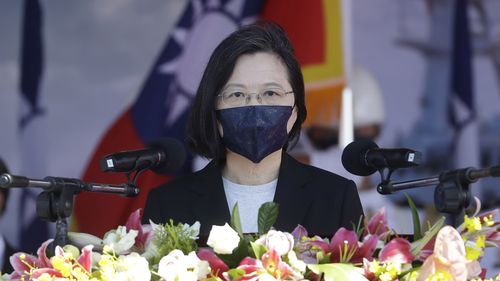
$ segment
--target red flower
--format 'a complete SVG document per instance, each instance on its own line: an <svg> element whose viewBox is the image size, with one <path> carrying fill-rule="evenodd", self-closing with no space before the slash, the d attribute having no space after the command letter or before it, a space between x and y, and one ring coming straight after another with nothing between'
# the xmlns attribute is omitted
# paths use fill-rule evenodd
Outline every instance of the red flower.
<svg viewBox="0 0 500 281"><path fill-rule="evenodd" d="M409 241L405 239L401 238L394 238L388 242L380 252L379 257L380 261L385 262L390 261L400 263L411 263L413 260L413 256L411 253L411 245Z"/></svg>
<svg viewBox="0 0 500 281"><path fill-rule="evenodd" d="M364 242L359 247L356 232L348 230L342 227L334 235L329 243L322 241L312 241L310 243L322 249L326 254L330 254L330 261L334 263L340 262L345 263L349 262L356 263L362 262L363 258L371 259L378 240L378 235L370 235L366 237Z"/></svg>
<svg viewBox="0 0 500 281"><path fill-rule="evenodd" d="M208 262L210 266L212 275L217 276L223 279L224 279L223 273L228 271L229 267L212 251L206 248L202 248L197 252L197 256L202 260L204 260Z"/></svg>
<svg viewBox="0 0 500 281"><path fill-rule="evenodd" d="M365 235L369 234L376 235L380 237L380 239L384 240L387 235L389 234L390 230L388 226L385 207L383 207L376 213L371 218L365 226Z"/></svg>
<svg viewBox="0 0 500 281"><path fill-rule="evenodd" d="M141 209L137 209L137 210L130 214L129 218L128 218L125 226L127 231L134 230L139 231L136 237L134 246L139 250L144 250L145 246L150 242L154 235L151 225L141 225Z"/></svg>

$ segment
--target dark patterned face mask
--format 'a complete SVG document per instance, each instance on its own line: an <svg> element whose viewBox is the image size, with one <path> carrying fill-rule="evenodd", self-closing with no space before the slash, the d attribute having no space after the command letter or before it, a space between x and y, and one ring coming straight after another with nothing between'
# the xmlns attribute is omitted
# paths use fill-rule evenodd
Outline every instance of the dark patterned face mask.
<svg viewBox="0 0 500 281"><path fill-rule="evenodd" d="M287 124L292 112L292 106L269 106L247 106L223 109L217 111L217 117L223 129L223 142L226 147L232 151L243 156L255 163L259 163L263 159L270 154L282 148L286 143L288 139Z"/></svg>

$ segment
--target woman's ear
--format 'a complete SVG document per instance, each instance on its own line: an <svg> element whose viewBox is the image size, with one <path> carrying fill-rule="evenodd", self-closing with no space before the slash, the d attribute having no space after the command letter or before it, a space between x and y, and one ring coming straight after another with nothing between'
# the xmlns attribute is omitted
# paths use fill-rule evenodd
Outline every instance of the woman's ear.
<svg viewBox="0 0 500 281"><path fill-rule="evenodd" d="M297 108L295 105L293 109L292 108L292 113L287 123L287 133L291 133L290 132L294 125L297 119Z"/></svg>
<svg viewBox="0 0 500 281"><path fill-rule="evenodd" d="M219 133L219 134L222 139L223 135L223 128L219 121L217 121L217 126Z"/></svg>

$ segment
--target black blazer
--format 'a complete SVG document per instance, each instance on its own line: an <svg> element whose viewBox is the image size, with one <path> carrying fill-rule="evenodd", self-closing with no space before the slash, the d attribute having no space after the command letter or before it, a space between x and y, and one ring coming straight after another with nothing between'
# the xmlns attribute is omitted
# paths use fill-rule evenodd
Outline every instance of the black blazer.
<svg viewBox="0 0 500 281"><path fill-rule="evenodd" d="M356 186L353 181L344 178L340 176L318 168L300 163L285 152L282 158L274 200L279 204L279 214L274 227L278 230L290 232L299 224L305 227L309 233L329 237L341 227L352 229L354 223L356 226L363 212ZM171 219L178 222L191 224L198 220L201 224L200 235L208 235L212 225L222 225L230 220L230 213L223 186L221 168L215 161L211 161L204 169L192 174L176 178L165 184L150 191L146 204L143 218L143 222L148 224L150 219L155 223L164 223Z"/></svg>

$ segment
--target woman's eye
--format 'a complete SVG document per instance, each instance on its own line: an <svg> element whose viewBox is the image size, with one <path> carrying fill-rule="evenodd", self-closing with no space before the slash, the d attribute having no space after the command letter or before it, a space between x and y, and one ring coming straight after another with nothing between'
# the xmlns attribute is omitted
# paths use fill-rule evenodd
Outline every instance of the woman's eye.
<svg viewBox="0 0 500 281"><path fill-rule="evenodd" d="M237 98L244 97L244 93L240 92L234 92L232 93L228 96Z"/></svg>
<svg viewBox="0 0 500 281"><path fill-rule="evenodd" d="M281 95L276 91L272 90L266 90L263 94L263 96L273 97L277 97Z"/></svg>

